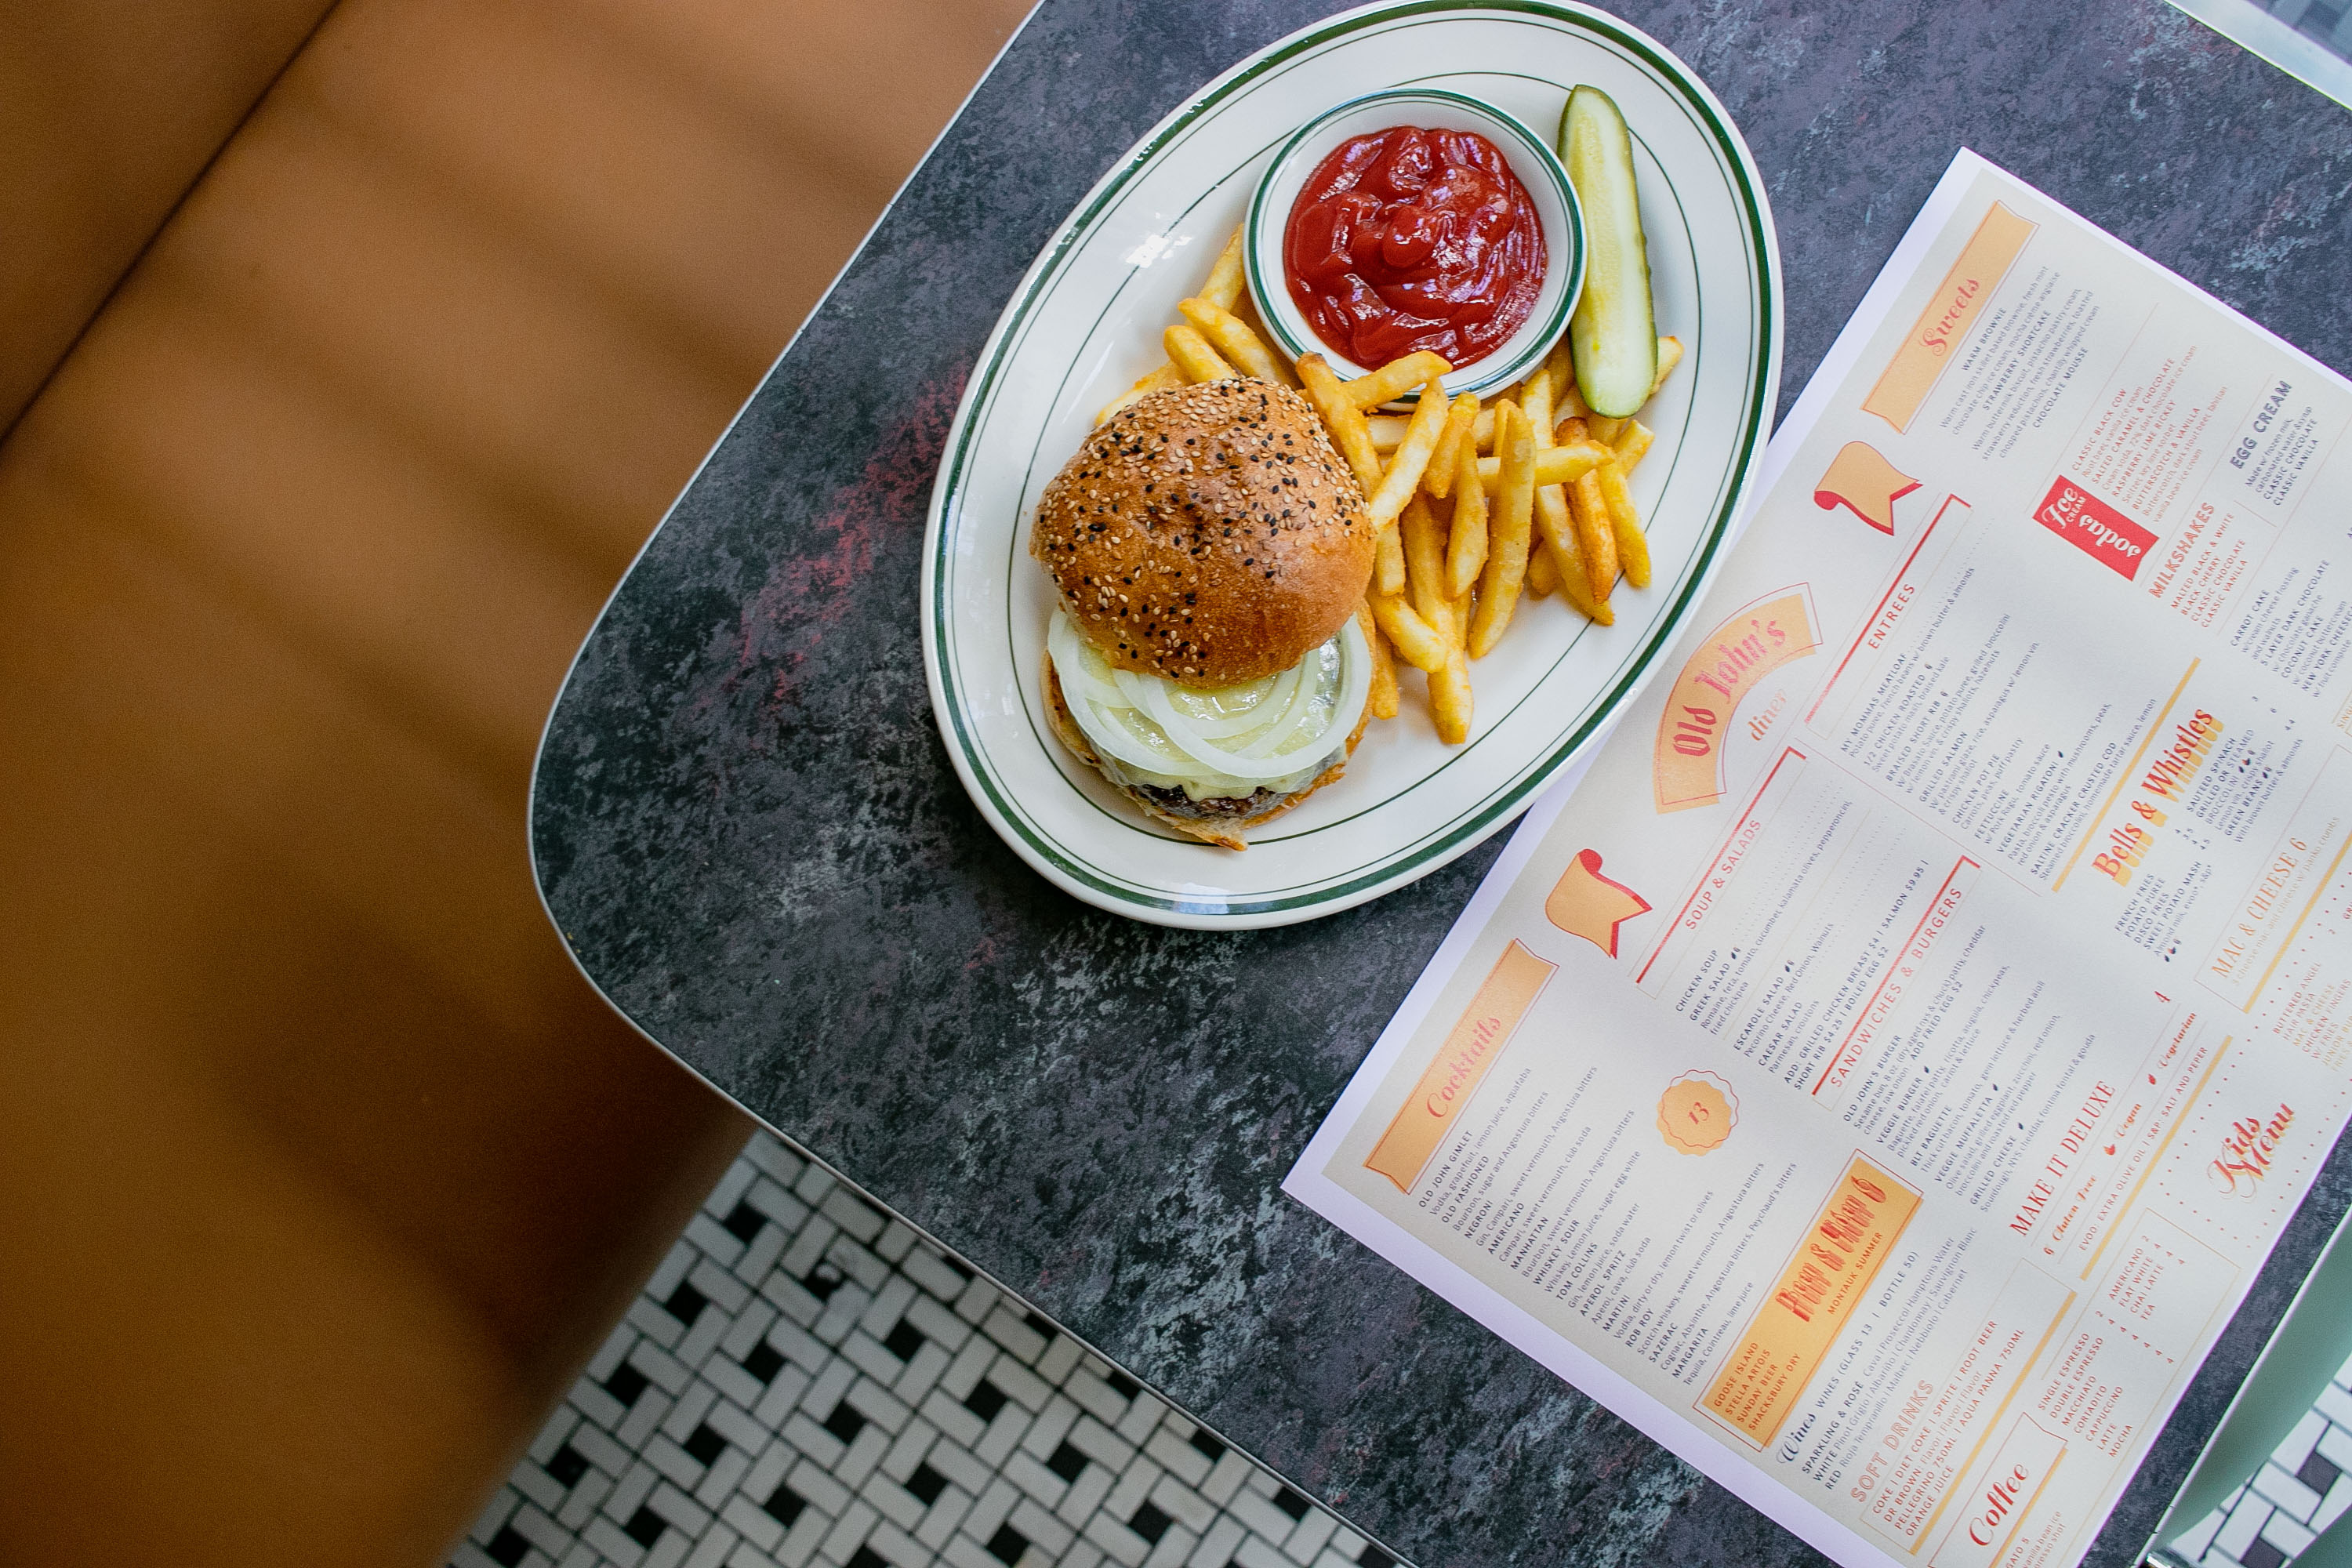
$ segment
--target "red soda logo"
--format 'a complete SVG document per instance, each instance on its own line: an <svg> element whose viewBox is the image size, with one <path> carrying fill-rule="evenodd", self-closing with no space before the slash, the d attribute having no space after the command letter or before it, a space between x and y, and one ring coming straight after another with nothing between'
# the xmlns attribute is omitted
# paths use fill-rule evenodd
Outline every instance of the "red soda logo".
<svg viewBox="0 0 2352 1568"><path fill-rule="evenodd" d="M2038 522L2130 580L2156 542L2152 534L2063 475L2058 478L2033 516Z"/></svg>

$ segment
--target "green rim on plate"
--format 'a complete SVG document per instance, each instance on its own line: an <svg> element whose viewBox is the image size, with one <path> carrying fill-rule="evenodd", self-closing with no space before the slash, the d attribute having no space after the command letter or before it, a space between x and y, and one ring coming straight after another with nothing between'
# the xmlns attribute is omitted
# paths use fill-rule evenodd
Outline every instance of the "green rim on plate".
<svg viewBox="0 0 2352 1568"><path fill-rule="evenodd" d="M975 802L1005 842L1041 874L1090 904L1154 923L1215 929L1270 926L1336 912L1427 874L1504 826L1612 720L1675 637L1710 577L1752 479L1777 398L1780 315L1777 253L1769 211L1754 163L1721 106L1692 73L1654 40L1613 17L1567 0L1394 0L1334 16L1278 42L1234 68L1171 114L1108 172L1066 221L1022 281L973 368L934 489L922 572L923 645L935 713L951 760ZM1737 205L1753 350L1742 370L1736 437L1697 542L1668 589L1673 597L1640 644L1604 683L1582 718L1473 805L1407 844L1297 886L1231 895L1214 889L1169 886L1129 876L1046 831L1005 785L965 692L955 625L959 573L1018 569L1018 539L1006 557L983 559L965 535L962 493L971 478L976 435L1007 385L1007 367L1081 245L1157 158L1235 95L1295 61L1362 34L1457 17L1528 21L1580 37L1637 65L1677 102L1712 153ZM1029 714L1028 738L1050 748ZM1268 150L1250 150L1237 170Z"/></svg>

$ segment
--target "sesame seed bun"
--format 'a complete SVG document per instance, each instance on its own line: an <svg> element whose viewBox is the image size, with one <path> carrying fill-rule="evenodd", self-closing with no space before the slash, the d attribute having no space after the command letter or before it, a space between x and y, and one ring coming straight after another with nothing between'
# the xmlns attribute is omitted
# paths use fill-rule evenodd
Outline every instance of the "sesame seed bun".
<svg viewBox="0 0 2352 1568"><path fill-rule="evenodd" d="M1195 687L1220 687L1279 673L1337 634L1364 598L1377 548L1360 489L1303 396L1284 387L1252 379L1232 379L1158 392L1129 405L1094 431L1044 493L1032 531L1031 553L1050 572L1080 632L1115 665Z"/></svg>

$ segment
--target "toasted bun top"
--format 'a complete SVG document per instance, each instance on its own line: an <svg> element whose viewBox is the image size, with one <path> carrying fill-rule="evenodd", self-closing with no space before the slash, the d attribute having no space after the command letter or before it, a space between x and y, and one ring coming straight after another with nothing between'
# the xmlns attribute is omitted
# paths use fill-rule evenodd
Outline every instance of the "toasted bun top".
<svg viewBox="0 0 2352 1568"><path fill-rule="evenodd" d="M1094 431L1045 491L1032 531L1031 553L1049 570L1080 630L1116 665L1197 687L1218 687L1281 672L1337 634L1363 598L1374 562L1376 539L1364 512L1364 496L1303 397L1286 388L1251 379L1231 379L1159 392L1135 402Z"/></svg>

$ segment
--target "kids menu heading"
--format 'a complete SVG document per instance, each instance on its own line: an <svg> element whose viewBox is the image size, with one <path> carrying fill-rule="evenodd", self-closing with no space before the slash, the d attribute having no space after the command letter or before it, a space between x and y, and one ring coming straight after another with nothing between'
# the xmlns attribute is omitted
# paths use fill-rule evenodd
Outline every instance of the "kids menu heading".
<svg viewBox="0 0 2352 1568"><path fill-rule="evenodd" d="M2339 1135L2352 1099L2352 386L1983 160L1959 156L1773 443L1748 531L1675 652L1572 791L1537 806L1289 1177L1290 1191L1843 1563L2031 1568L2080 1562Z"/></svg>

